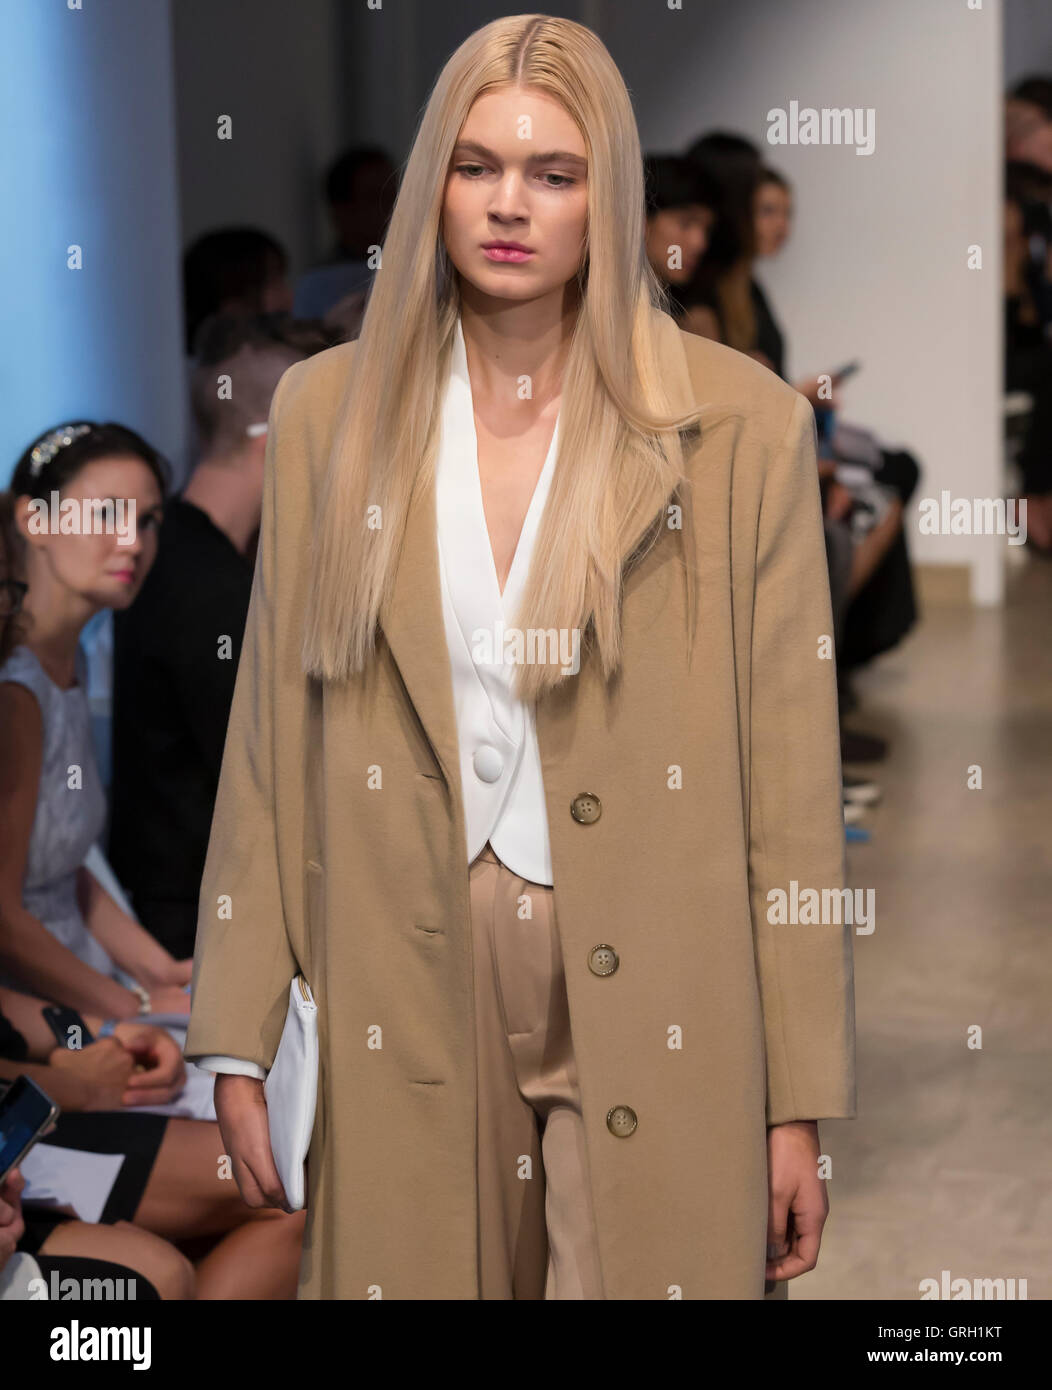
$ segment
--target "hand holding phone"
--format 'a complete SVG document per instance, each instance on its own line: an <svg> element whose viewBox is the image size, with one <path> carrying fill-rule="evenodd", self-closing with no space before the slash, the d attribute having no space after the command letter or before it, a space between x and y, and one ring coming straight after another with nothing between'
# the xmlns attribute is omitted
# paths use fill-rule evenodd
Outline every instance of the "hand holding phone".
<svg viewBox="0 0 1052 1390"><path fill-rule="evenodd" d="M0 1185L4 1184L11 1172L58 1117L59 1108L44 1091L29 1078L21 1074L0 1099Z"/></svg>
<svg viewBox="0 0 1052 1390"><path fill-rule="evenodd" d="M830 374L834 386L838 386L861 369L861 362L856 359L844 365Z"/></svg>

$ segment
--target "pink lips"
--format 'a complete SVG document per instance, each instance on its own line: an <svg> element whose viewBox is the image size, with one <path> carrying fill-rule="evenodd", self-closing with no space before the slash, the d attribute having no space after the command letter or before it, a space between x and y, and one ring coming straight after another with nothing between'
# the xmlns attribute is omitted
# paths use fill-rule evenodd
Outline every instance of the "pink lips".
<svg viewBox="0 0 1052 1390"><path fill-rule="evenodd" d="M484 245L482 249L488 258L494 261L504 263L520 263L530 260L535 253L520 246L494 244L490 245Z"/></svg>

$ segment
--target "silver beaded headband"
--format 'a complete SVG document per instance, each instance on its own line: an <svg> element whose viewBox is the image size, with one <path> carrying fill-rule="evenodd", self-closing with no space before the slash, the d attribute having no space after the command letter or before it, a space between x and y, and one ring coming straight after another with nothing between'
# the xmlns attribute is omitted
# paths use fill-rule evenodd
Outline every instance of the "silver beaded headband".
<svg viewBox="0 0 1052 1390"><path fill-rule="evenodd" d="M92 429L90 425L82 424L76 426L68 425L57 428L44 437L31 451L29 468L32 476L36 477L45 465L50 462L61 449Z"/></svg>

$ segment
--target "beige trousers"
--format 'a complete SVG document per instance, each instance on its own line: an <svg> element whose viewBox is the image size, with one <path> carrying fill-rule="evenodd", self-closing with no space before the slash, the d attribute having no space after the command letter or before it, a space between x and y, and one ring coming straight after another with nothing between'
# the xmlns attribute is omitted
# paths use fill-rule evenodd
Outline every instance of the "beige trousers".
<svg viewBox="0 0 1052 1390"><path fill-rule="evenodd" d="M478 1150L480 1298L485 1299L602 1299L603 1295L562 956L554 912L553 889L515 876L487 844L469 868L478 1064Z"/></svg>

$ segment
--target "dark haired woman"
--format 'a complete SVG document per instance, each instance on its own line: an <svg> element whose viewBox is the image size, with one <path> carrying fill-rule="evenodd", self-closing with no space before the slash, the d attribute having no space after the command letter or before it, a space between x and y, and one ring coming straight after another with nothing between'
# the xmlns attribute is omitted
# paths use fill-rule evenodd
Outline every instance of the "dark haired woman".
<svg viewBox="0 0 1052 1390"><path fill-rule="evenodd" d="M110 1258L148 1273L167 1298L289 1298L299 1257L303 1218L246 1209L222 1171L223 1144L216 1123L146 1112L182 1088L184 1070L173 1038L139 1020L151 1012L187 1013L186 963L176 961L120 908L82 863L101 828L106 810L92 745L80 632L95 611L130 604L155 556L155 523L166 483L166 463L138 434L119 425L82 421L50 431L24 453L0 504L0 975L11 978L12 989L0 988L0 1000L10 1022L0 1028L0 1077L31 1074L63 1107L56 1131L44 1140L52 1182L77 1211L82 1150L124 1154L125 1161L105 1200L100 1226L28 1204L20 1251L44 1256ZM72 1051L56 1047L41 1009L56 1001L78 1010L96 1041ZM211 1237L192 1274L169 1242ZM42 1154L34 1150L22 1162L23 1175L31 1180Z"/></svg>
<svg viewBox="0 0 1052 1390"><path fill-rule="evenodd" d="M687 159L677 155L647 155L644 159L646 203L646 254L650 266L665 288L670 315L681 323L686 309L679 298L679 290L690 284L697 271L707 246L717 204L713 183Z"/></svg>
<svg viewBox="0 0 1052 1390"><path fill-rule="evenodd" d="M11 481L16 525L24 550L24 578L28 585L21 616L21 639L0 669L0 761L6 773L0 807L0 949L0 975L10 983L73 1008L120 1020L148 1012L188 1013L189 961L175 961L144 929L122 911L82 862L102 833L106 815L104 793L95 760L86 683L86 660L78 638L89 619L104 608L123 608L132 602L153 560L166 476L166 463L142 437L119 425L80 421L50 431L22 454Z"/></svg>

